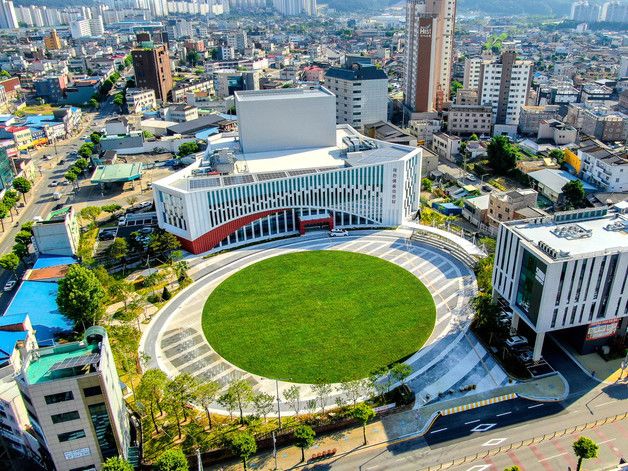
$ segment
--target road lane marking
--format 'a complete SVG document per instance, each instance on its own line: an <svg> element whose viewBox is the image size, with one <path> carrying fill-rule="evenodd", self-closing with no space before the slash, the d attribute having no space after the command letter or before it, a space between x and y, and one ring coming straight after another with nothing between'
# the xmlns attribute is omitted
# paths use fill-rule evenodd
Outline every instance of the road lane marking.
<svg viewBox="0 0 628 471"><path fill-rule="evenodd" d="M617 439L615 438L611 438L613 439L608 439L604 441L598 442L598 444L602 444L614 441Z"/></svg>
<svg viewBox="0 0 628 471"><path fill-rule="evenodd" d="M481 424L472 429L471 428L471 432L484 432L489 430L498 424L492 423L488 423L486 424Z"/></svg>
<svg viewBox="0 0 628 471"><path fill-rule="evenodd" d="M507 438L494 438L481 445L484 446L494 446L498 445L507 440Z"/></svg>
<svg viewBox="0 0 628 471"><path fill-rule="evenodd" d="M593 407L600 407L611 404L617 403L617 401L609 401L602 403L595 406Z"/></svg>
<svg viewBox="0 0 628 471"><path fill-rule="evenodd" d="M490 466L492 465L487 464L485 465L475 465L470 468L469 468L465 471L484 471L490 469Z"/></svg>
<svg viewBox="0 0 628 471"><path fill-rule="evenodd" d="M546 458L538 460L538 462L542 462L554 459L568 454L569 453L565 452L560 454L559 454Z"/></svg>
<svg viewBox="0 0 628 471"><path fill-rule="evenodd" d="M474 423L480 422L480 419L477 419L472 421L466 422L465 421L465 425L466 425Z"/></svg>
<svg viewBox="0 0 628 471"><path fill-rule="evenodd" d="M539 403L541 404L537 404L530 406L528 406L528 410L529 409L540 407L544 405L545 404Z"/></svg>
<svg viewBox="0 0 628 471"><path fill-rule="evenodd" d="M509 411L508 412L500 413L502 414L497 414L496 417L499 417L511 414L513 412Z"/></svg>
<svg viewBox="0 0 628 471"><path fill-rule="evenodd" d="M431 434L437 433L443 431L447 429L447 427L433 431L431 431Z"/></svg>

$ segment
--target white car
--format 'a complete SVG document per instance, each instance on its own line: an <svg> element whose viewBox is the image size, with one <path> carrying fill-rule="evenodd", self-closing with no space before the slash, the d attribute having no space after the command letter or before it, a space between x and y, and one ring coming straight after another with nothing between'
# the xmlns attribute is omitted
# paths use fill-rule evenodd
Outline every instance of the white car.
<svg viewBox="0 0 628 471"><path fill-rule="evenodd" d="M342 237L347 236L349 235L348 231L341 229L333 229L329 231L329 237Z"/></svg>
<svg viewBox="0 0 628 471"><path fill-rule="evenodd" d="M11 291L14 288L16 284L16 280L10 280L5 284L4 289L5 292Z"/></svg>
<svg viewBox="0 0 628 471"><path fill-rule="evenodd" d="M118 218L118 226L125 226L127 221L126 222L126 217L123 216Z"/></svg>
<svg viewBox="0 0 628 471"><path fill-rule="evenodd" d="M152 206L152 201L146 201L138 204L138 208L142 208L140 209L146 208Z"/></svg>
<svg viewBox="0 0 628 471"><path fill-rule="evenodd" d="M508 338L505 342L507 346L511 348L514 347L523 346L528 344L528 340L525 337L521 336L515 336Z"/></svg>

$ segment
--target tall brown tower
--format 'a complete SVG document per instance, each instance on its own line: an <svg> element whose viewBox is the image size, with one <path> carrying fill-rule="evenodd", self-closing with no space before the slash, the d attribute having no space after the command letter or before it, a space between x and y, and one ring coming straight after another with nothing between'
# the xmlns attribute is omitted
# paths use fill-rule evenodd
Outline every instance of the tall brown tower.
<svg viewBox="0 0 628 471"><path fill-rule="evenodd" d="M168 50L165 45L155 45L151 48L140 48L132 50L133 65L135 72L136 87L154 90L157 98L165 103L168 99L168 95L173 87L173 80Z"/></svg>
<svg viewBox="0 0 628 471"><path fill-rule="evenodd" d="M413 111L418 112L440 111L444 103L448 101L452 68L453 42L455 23L456 0L408 0L406 7L406 42L404 96L404 104Z"/></svg>

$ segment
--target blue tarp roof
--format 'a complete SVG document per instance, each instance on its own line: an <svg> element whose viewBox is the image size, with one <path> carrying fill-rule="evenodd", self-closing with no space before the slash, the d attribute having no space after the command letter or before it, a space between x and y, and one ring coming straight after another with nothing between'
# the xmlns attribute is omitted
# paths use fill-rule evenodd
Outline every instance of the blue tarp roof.
<svg viewBox="0 0 628 471"><path fill-rule="evenodd" d="M24 341L27 336L27 332L23 331L0 331L0 361L6 361L10 357L14 350L15 346L18 341Z"/></svg>
<svg viewBox="0 0 628 471"><path fill-rule="evenodd" d="M37 260L33 268L38 269L61 265L68 265L72 264L77 263L76 259L72 257L68 256L45 255L41 255Z"/></svg>
<svg viewBox="0 0 628 471"><path fill-rule="evenodd" d="M56 334L73 330L73 324L59 312L56 300L58 285L56 282L35 281L24 281L17 292L11 303L5 312L7 316L28 313L34 330L36 331L36 336L37 342L41 345L50 345Z"/></svg>
<svg viewBox="0 0 628 471"><path fill-rule="evenodd" d="M195 138L198 139L205 139L211 135L217 134L219 132L219 128L213 127L214 128L209 128L199 132L195 134Z"/></svg>

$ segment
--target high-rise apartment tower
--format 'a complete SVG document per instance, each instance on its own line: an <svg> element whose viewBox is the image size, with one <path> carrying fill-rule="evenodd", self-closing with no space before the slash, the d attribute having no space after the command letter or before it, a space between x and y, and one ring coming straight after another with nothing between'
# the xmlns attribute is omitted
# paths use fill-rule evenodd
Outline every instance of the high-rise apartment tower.
<svg viewBox="0 0 628 471"><path fill-rule="evenodd" d="M405 66L404 103L411 110L417 112L428 112L442 109L443 103L448 102L451 76L456 4L456 0L408 0L406 8L406 62Z"/></svg>

